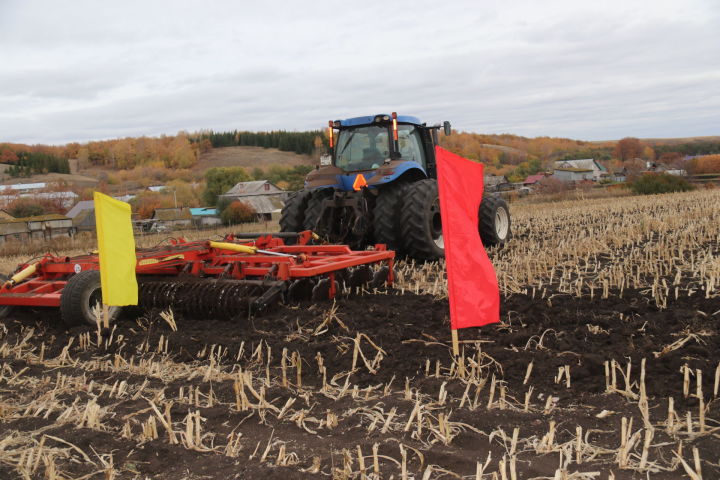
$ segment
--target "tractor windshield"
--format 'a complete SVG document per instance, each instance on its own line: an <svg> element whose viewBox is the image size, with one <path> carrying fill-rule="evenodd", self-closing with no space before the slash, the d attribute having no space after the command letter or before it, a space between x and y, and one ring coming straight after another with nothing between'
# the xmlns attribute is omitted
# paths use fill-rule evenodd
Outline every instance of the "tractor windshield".
<svg viewBox="0 0 720 480"><path fill-rule="evenodd" d="M389 137L389 131L388 127L370 126L366 126L348 130L340 130L337 143L335 165L345 171L353 171L375 169L382 165L385 159L390 157L389 150L390 146Z"/></svg>

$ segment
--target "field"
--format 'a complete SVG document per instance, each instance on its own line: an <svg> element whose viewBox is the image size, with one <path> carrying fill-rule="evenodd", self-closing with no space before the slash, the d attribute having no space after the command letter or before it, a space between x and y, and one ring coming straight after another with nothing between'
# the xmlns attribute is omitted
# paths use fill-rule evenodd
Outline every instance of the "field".
<svg viewBox="0 0 720 480"><path fill-rule="evenodd" d="M514 209L514 239L505 249L490 252L502 289L502 323L460 332L462 356L451 356L448 308L442 265L401 264L397 291L367 293L318 304L280 307L259 318L227 320L182 318L163 311L120 320L105 337L91 327L63 328L54 312L15 310L0 325L0 478L97 479L333 478L344 479L631 479L720 479L720 364L718 326L720 319L720 193L714 190L681 194L565 202L551 205L524 205Z"/></svg>

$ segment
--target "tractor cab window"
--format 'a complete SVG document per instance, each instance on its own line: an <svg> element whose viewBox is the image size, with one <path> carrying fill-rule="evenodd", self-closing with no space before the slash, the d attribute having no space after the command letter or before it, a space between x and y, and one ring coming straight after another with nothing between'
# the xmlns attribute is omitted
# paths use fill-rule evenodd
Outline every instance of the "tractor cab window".
<svg viewBox="0 0 720 480"><path fill-rule="evenodd" d="M387 127L367 126L348 130L340 130L335 150L336 154L335 165L346 171L353 171L373 169L377 168L383 164L384 160L390 156L389 147L389 132Z"/></svg>
<svg viewBox="0 0 720 480"><path fill-rule="evenodd" d="M412 125L398 125L398 141L400 154L402 160L415 161L426 169L425 155L421 140L420 132Z"/></svg>

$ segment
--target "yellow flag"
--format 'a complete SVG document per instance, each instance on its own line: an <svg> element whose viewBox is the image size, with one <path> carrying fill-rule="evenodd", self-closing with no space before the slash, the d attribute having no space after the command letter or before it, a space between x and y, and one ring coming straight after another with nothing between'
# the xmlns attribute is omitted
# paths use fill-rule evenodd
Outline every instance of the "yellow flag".
<svg viewBox="0 0 720 480"><path fill-rule="evenodd" d="M105 305L114 306L137 305L138 301L138 288L135 271L137 260L135 250L135 245L131 220L131 210L130 205L98 192L94 192L94 199L102 294L102 300Z"/></svg>

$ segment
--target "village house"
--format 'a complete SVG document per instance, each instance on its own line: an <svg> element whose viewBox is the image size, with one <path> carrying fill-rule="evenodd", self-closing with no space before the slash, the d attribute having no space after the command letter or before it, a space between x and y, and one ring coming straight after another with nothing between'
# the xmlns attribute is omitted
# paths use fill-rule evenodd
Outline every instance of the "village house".
<svg viewBox="0 0 720 480"><path fill-rule="evenodd" d="M283 190L266 180L258 180L260 181L241 182L237 184L220 197L231 201L238 200L251 206L255 211L259 220L270 220L274 218L278 218L288 194L285 190Z"/></svg>
<svg viewBox="0 0 720 480"><path fill-rule="evenodd" d="M23 241L34 239L41 239L45 240L60 237L68 237L73 235L74 231L71 218L57 214L49 214L45 215L21 218L0 218L0 244L10 240Z"/></svg>
<svg viewBox="0 0 720 480"><path fill-rule="evenodd" d="M193 226L200 228L210 227L220 225L222 222L219 216L216 208L208 207L201 207L197 208L190 208Z"/></svg>
<svg viewBox="0 0 720 480"><path fill-rule="evenodd" d="M593 159L579 159L575 160L563 160L554 162L554 174L559 179L565 181L570 181L589 180L598 181L602 178L608 176L607 169L602 165Z"/></svg>
<svg viewBox="0 0 720 480"><path fill-rule="evenodd" d="M175 229L192 226L192 216L190 208L186 207L179 207L177 208L161 208L155 209L151 218L154 222L155 228Z"/></svg>

